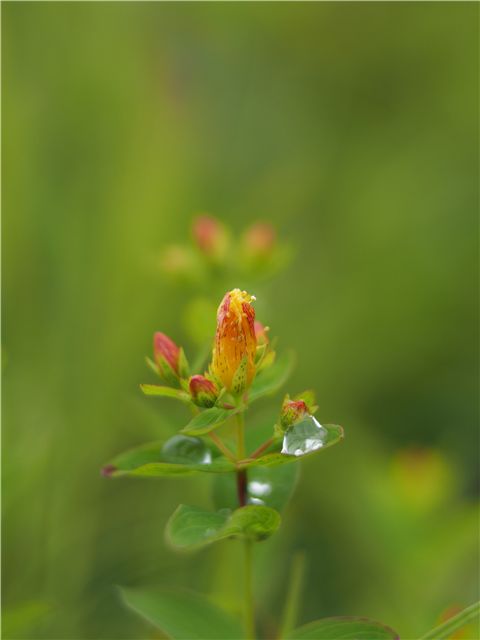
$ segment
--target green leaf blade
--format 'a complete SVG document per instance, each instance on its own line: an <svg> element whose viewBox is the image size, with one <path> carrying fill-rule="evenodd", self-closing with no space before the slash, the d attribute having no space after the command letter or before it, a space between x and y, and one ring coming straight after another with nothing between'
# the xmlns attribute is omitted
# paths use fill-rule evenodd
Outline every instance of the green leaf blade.
<svg viewBox="0 0 480 640"><path fill-rule="evenodd" d="M110 477L132 476L147 477L186 476L198 473L227 473L235 470L235 466L215 449L209 446L201 439L177 434L165 442L158 441L132 449L118 456L103 468L103 474Z"/></svg>
<svg viewBox="0 0 480 640"><path fill-rule="evenodd" d="M194 436L203 435L219 427L223 424L230 418L235 415L239 411L223 409L217 407L213 407L203 411L198 414L189 422L187 426L182 429L181 433Z"/></svg>
<svg viewBox="0 0 480 640"><path fill-rule="evenodd" d="M250 505L233 511L226 509L215 512L209 512L199 508L181 504L172 515L166 526L166 537L168 544L178 550L193 550L230 537L235 537L259 541L267 538L277 530L280 524L280 516L276 511L267 507Z"/></svg>
<svg viewBox="0 0 480 640"><path fill-rule="evenodd" d="M239 640L243 638L242 627L238 621L219 608L204 596L186 591L170 591L159 589L138 590L134 589L121 589L121 595L125 605L148 621L173 640Z"/></svg>
<svg viewBox="0 0 480 640"><path fill-rule="evenodd" d="M150 396L154 396L167 397L179 400L185 403L190 403L191 401L189 394L184 391L170 387L160 385L150 384L140 384L140 388L145 395Z"/></svg>
<svg viewBox="0 0 480 640"><path fill-rule="evenodd" d="M398 634L391 628L375 621L364 618L352 617L333 617L319 620L309 623L289 633L285 640L399 640Z"/></svg>
<svg viewBox="0 0 480 640"><path fill-rule="evenodd" d="M282 450L284 445L281 439L274 442L266 454L258 458L252 459L246 459L241 465L242 468L248 468L260 466L272 467L290 463L305 459L318 454L330 447L342 441L344 437L344 432L342 427L338 425L322 425L323 433L321 446L317 446L310 450L306 447L306 451L296 455L283 453ZM303 437L310 438L308 432L305 434L297 434L298 438ZM296 440L297 447L300 448L299 444L300 440Z"/></svg>

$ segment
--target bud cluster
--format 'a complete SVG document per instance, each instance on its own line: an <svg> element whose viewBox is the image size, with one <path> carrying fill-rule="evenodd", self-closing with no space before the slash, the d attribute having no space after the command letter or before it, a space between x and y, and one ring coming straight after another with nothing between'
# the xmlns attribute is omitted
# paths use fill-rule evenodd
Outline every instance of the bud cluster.
<svg viewBox="0 0 480 640"><path fill-rule="evenodd" d="M154 362L149 361L156 373L169 385L180 387L183 393L182 398L187 394L194 405L203 408L210 408L216 405L219 397L230 397L231 403L222 405L228 407L235 406L240 396L248 390L257 372L272 363L275 355L271 349L267 333L268 329L255 319L253 304L255 297L239 289L234 289L226 293L217 310L217 324L211 361L207 373L190 375L189 366L183 348L179 347L169 336L160 332L155 333L153 342Z"/></svg>
<svg viewBox="0 0 480 640"><path fill-rule="evenodd" d="M286 246L279 243L275 229L269 222L257 221L248 227L239 235L234 233L219 219L207 214L201 214L193 220L191 228L192 245L173 245L166 247L162 254L160 264L163 271L169 275L192 281L200 282L205 280L212 268L225 267L240 276L262 276L276 271L284 265L289 253Z"/></svg>

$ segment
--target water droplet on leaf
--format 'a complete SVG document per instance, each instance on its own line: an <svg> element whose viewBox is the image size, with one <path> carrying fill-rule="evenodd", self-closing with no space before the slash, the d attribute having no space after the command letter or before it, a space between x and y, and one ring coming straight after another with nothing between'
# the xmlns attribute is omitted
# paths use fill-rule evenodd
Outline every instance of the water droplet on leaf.
<svg viewBox="0 0 480 640"><path fill-rule="evenodd" d="M288 455L301 456L312 452L324 446L328 438L328 431L318 422L314 416L308 415L285 432L281 454Z"/></svg>
<svg viewBox="0 0 480 640"><path fill-rule="evenodd" d="M201 439L178 434L169 439L162 447L162 459L166 462L171 462L179 464L210 464L212 461L211 451Z"/></svg>

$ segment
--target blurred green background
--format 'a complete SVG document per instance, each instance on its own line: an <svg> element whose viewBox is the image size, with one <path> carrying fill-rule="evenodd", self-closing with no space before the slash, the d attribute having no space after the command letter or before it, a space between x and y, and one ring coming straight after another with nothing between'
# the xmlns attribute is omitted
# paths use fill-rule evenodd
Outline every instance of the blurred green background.
<svg viewBox="0 0 480 640"><path fill-rule="evenodd" d="M154 330L163 330L191 351L180 316L192 291L174 286L158 269L158 254L166 244L187 241L192 215L207 210L231 226L236 234L256 219L270 220L296 250L290 269L256 287L258 315L280 338L280 347L294 346L299 357L289 391L316 388L320 421L343 424L346 442L304 464L294 499L286 510L280 534L258 547L257 598L264 620L279 618L292 552L303 548L308 558L301 621L339 614L371 616L395 627L404 638L415 638L435 624L443 611L478 600L478 522L476 504L478 365L477 269L478 147L478 3L2 3L3 73L3 597L5 638L82 640L156 637L153 631L120 605L115 585L163 584L190 587L234 601L238 590L237 543L227 542L194 556L175 555L165 547L162 528L178 502L209 506L209 479L114 481L100 477L100 466L124 449L176 431L187 417L167 400L142 398L137 384L152 379L144 364ZM280 397L269 402L268 420L276 413Z"/></svg>

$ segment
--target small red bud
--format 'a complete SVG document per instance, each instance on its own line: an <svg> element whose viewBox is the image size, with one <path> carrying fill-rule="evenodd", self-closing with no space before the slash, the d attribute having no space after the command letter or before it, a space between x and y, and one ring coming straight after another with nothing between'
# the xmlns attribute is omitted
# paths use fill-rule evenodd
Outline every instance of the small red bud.
<svg viewBox="0 0 480 640"><path fill-rule="evenodd" d="M167 378L172 376L167 375L170 370L173 370L174 374L179 375L179 370L180 348L166 335L160 332L156 332L154 335L154 353L155 361L161 374Z"/></svg>
<svg viewBox="0 0 480 640"><path fill-rule="evenodd" d="M257 222L246 230L244 238L244 244L248 252L253 256L261 258L266 257L270 254L274 247L276 242L276 231L269 223L263 222Z"/></svg>
<svg viewBox="0 0 480 640"><path fill-rule="evenodd" d="M218 396L218 390L214 382L201 375L195 375L190 378L189 385L190 394L191 394L193 402L199 406L208 408L214 406L215 403Z"/></svg>
<svg viewBox="0 0 480 640"><path fill-rule="evenodd" d="M224 257L228 246L228 234L224 226L215 218L208 216L201 216L194 221L193 226L193 236L196 243L202 253L211 258L218 259Z"/></svg>
<svg viewBox="0 0 480 640"><path fill-rule="evenodd" d="M288 400L283 403L280 419L281 425L283 429L288 429L305 416L310 413L306 404L303 400Z"/></svg>

